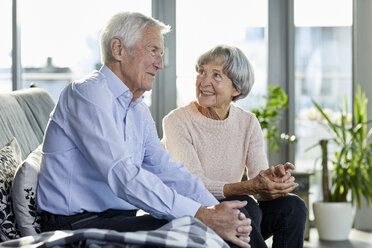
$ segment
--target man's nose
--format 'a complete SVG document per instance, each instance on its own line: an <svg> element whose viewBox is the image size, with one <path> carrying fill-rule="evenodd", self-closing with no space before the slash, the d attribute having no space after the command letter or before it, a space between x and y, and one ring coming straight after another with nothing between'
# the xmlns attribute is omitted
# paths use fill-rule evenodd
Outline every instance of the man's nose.
<svg viewBox="0 0 372 248"><path fill-rule="evenodd" d="M163 60L161 55L157 55L155 61L154 66L159 70L163 69Z"/></svg>

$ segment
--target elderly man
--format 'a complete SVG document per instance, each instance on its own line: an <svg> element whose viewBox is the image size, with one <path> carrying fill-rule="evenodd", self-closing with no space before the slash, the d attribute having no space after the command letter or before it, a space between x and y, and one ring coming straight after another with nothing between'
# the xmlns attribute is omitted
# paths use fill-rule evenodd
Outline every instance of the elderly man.
<svg viewBox="0 0 372 248"><path fill-rule="evenodd" d="M163 69L162 58L164 48L162 35L169 31L169 27L154 19L138 13L123 12L112 17L102 32L100 40L103 67L83 80L69 84L62 92L48 124L43 145L43 156L37 192L37 202L40 210L44 211L44 231L60 229L101 228L123 231L152 230L164 225L167 221L184 216L194 216L211 228L224 239L239 247L249 247L250 220L239 211L247 202L235 201L219 203L208 191L197 177L190 174L183 164L174 162L169 153L164 150L157 135L154 123L147 106L142 101L144 92L152 89L153 81L158 70ZM142 209L151 215L136 216L137 209Z"/></svg>

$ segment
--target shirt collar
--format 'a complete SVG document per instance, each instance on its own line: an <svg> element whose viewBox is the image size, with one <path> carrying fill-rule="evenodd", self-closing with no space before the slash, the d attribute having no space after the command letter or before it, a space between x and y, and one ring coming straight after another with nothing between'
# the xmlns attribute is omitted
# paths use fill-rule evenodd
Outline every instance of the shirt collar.
<svg viewBox="0 0 372 248"><path fill-rule="evenodd" d="M107 81L108 86L114 97L117 98L122 95L126 98L130 100L134 97L132 93L129 89L117 76L114 72L112 72L110 68L109 68L105 65L103 65L100 70L100 74L101 72L105 77ZM144 96L141 96L131 104L135 105L143 100Z"/></svg>

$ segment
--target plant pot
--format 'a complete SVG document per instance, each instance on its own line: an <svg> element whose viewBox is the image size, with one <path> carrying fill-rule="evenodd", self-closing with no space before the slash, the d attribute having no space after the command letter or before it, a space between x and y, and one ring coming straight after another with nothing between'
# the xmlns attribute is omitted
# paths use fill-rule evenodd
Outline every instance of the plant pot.
<svg viewBox="0 0 372 248"><path fill-rule="evenodd" d="M355 228L359 230L366 231L372 231L372 203L371 203L368 205L364 197L362 198L361 199L361 207L356 210L355 221Z"/></svg>
<svg viewBox="0 0 372 248"><path fill-rule="evenodd" d="M355 209L350 202L325 202L319 201L313 203L313 208L315 219L315 224L317 228L320 240L335 241L348 240L349 233L352 227L354 217Z"/></svg>

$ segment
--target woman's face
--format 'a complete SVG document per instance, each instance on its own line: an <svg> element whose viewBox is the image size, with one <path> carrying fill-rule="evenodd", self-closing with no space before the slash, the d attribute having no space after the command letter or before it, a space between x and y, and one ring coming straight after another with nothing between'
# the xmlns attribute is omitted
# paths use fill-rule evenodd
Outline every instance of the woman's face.
<svg viewBox="0 0 372 248"><path fill-rule="evenodd" d="M196 95L199 105L208 108L212 108L219 112L219 110L224 111L228 110L233 97L240 94L233 86L232 82L223 71L223 67L220 62L215 60L207 63L199 67L197 73L198 73L196 81Z"/></svg>

